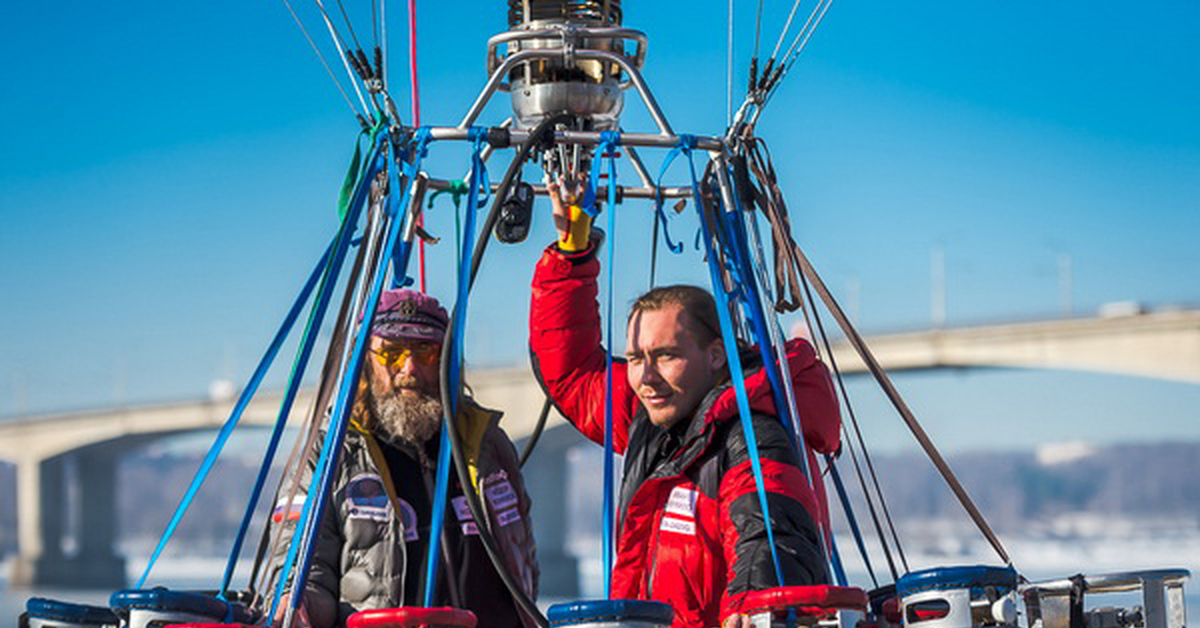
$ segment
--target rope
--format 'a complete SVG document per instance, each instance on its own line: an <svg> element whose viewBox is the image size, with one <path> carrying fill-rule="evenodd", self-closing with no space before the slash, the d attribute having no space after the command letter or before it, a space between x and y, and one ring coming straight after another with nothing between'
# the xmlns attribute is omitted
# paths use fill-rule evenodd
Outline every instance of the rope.
<svg viewBox="0 0 1200 628"><path fill-rule="evenodd" d="M340 12L345 22L356 48L360 50L363 48L356 35L355 31L343 5L342 0L336 0Z"/></svg>
<svg viewBox="0 0 1200 628"><path fill-rule="evenodd" d="M418 128L421 124L421 117L417 63L416 26L416 0L408 0L407 5L408 22L409 54L409 68L411 91L411 107L412 125ZM421 292L426 292L427 288L426 271L426 256L425 243L422 238L418 244L419 287ZM423 226L424 218L423 213L419 219L418 226Z"/></svg>
<svg viewBox="0 0 1200 628"><path fill-rule="evenodd" d="M316 531L327 501L334 474L334 465L330 458L335 460L342 444L349 415L350 399L356 386L356 376L361 366L365 343L363 337L370 325L360 325L342 380L334 409L309 490L311 499L306 499L296 529L299 533L293 535L272 601L269 615L274 617L285 586L302 547L304 554L293 578L290 604L284 615L283 627L291 626L311 564L316 538ZM385 161L382 154L382 141L375 142L368 168L361 180L350 206L349 220L352 225L356 224L372 182ZM385 269L377 269L366 308L372 311L377 303ZM393 222L387 225L388 243L383 250L390 250L399 231Z"/></svg>
<svg viewBox="0 0 1200 628"><path fill-rule="evenodd" d="M342 264L330 265L329 251L335 246L332 241L325 255L327 264L322 275L318 299L313 305L289 377L284 397L280 405L275 424L240 526L234 541L218 594L222 599L231 582L246 534L249 528L294 402L331 299L335 284ZM349 223L344 220L338 234L338 240Z"/></svg>
<svg viewBox="0 0 1200 628"><path fill-rule="evenodd" d="M486 165L482 158L487 136L485 128L472 127L468 136L473 145L471 160L472 164L468 177L468 198L465 224L462 230L455 311L466 311L469 297L470 273L477 209L486 201L489 188ZM450 423L458 414L459 394L453 394L450 399L450 406L445 414L446 424L441 431L431 526L429 551L427 555L425 585L423 599L425 607L433 607L436 589L438 560L449 486L449 476L451 465ZM449 359L449 390L458 391L461 387L465 316L456 316L453 320L453 333ZM487 525L482 521L478 521L476 525Z"/></svg>
<svg viewBox="0 0 1200 628"><path fill-rule="evenodd" d="M330 261L332 243L322 256L307 280L235 405L230 416L223 425L162 535L135 587L139 589L143 588L155 564L212 468L228 439L260 385L263 378L270 367L316 285L322 271Z"/></svg>
<svg viewBox="0 0 1200 628"><path fill-rule="evenodd" d="M289 0L282 0L285 6L289 12L313 51L323 66L348 106L357 118L363 115L354 105L341 83L307 30L303 23L295 12Z"/></svg>
<svg viewBox="0 0 1200 628"><path fill-rule="evenodd" d="M763 106L771 99L780 83L794 65L800 55L832 4L832 0L822 0L814 9L804 27L798 33L784 58L776 67L774 75L768 78L767 91Z"/></svg>
<svg viewBox="0 0 1200 628"><path fill-rule="evenodd" d="M379 4L379 33L377 37L377 46L382 48L381 63L381 78L386 92L390 88L389 73L389 54L386 11L386 0L382 0ZM414 120L413 127L420 127Z"/></svg>
<svg viewBox="0 0 1200 628"><path fill-rule="evenodd" d="M733 73L734 37L734 0L728 0L727 5L727 87L727 125L732 124L733 114Z"/></svg>
<svg viewBox="0 0 1200 628"><path fill-rule="evenodd" d="M879 584L877 579L859 526L842 479L836 465L836 461L832 455L827 455L825 459L828 470L834 482L835 488L855 541L874 588L878 588Z"/></svg>
<svg viewBox="0 0 1200 628"><path fill-rule="evenodd" d="M284 464L280 477L290 481L282 481L276 495L284 495L283 503L291 504L299 491L300 475L297 471L303 452L313 452L320 421L324 414L324 409L329 407L337 372L344 357L351 313L357 285L362 279L362 270L368 259L374 260L379 250L378 242L371 242L369 246L360 246L344 290L337 318L318 380L319 384L300 438L297 438ZM284 531L284 526L264 526L247 585L252 595L252 606L261 607L261 591L265 585L262 581L267 572L263 568L268 551L272 556L280 552L278 547ZM368 213L365 233L373 233L379 212Z"/></svg>
<svg viewBox="0 0 1200 628"><path fill-rule="evenodd" d="M744 222L745 212L740 205L741 199L729 176L729 167L723 162L716 167L723 168L720 184L729 186L728 190L732 208L719 214L724 220L715 221L724 227L724 239L736 270L732 275L740 288L737 292L742 298L742 309L748 316L749 324L756 342L771 389L780 422L791 429L784 430L800 462L800 469L815 495L817 476L809 469L807 448L804 441L803 426L797 412L784 343L779 331L778 321L769 325L766 320L764 298L768 296L758 289L755 276L761 281L764 289L770 290L764 262L759 258L752 258L748 249L747 227ZM823 521L817 521L818 530L833 548L832 532ZM839 561L831 561L835 574L841 567ZM752 190L743 190L748 196ZM748 178L743 183L750 186ZM761 256L761 242L758 250Z"/></svg>
<svg viewBox="0 0 1200 628"><path fill-rule="evenodd" d="M725 346L740 419L746 442L772 558L777 583L781 586L785 584L775 542L763 475L748 397L745 387L744 374L731 318L729 295L725 289L721 274L720 261L713 247L713 238L705 215L703 199L696 174L693 153L696 143L695 137L681 134L679 148L688 161L693 197L699 216L708 265L717 306L722 337Z"/></svg>
<svg viewBox="0 0 1200 628"><path fill-rule="evenodd" d="M768 68L774 63L778 56L780 50L793 21L802 0L795 0L789 14L784 26L779 35L776 43L768 62ZM765 74L770 70L764 70Z"/></svg>
<svg viewBox="0 0 1200 628"><path fill-rule="evenodd" d="M351 84L362 106L362 110L369 115L372 110L364 98L360 89L354 73L347 60L347 55L344 44L340 36L329 17L321 0L316 0L317 5L341 59L345 69L350 78Z"/></svg>
<svg viewBox="0 0 1200 628"><path fill-rule="evenodd" d="M904 570L908 572L907 563L900 540L897 534L874 468L870 461L869 451L863 438L851 400L845 386L844 380L817 308L807 278L802 275L801 282L810 305L814 320L832 370L835 374L839 389L853 428L863 453L876 495L891 533L894 544ZM899 574L887 542L887 537L877 514L871 492L866 483L866 475L862 471L852 441L847 441L847 446L877 534L884 552L893 581L898 580Z"/></svg>
<svg viewBox="0 0 1200 628"><path fill-rule="evenodd" d="M828 309L845 333L848 340L877 381L920 445L977 527L1005 563L1011 565L1011 559L998 538L913 414L858 332L853 327L803 252L797 246L788 252L812 283Z"/></svg>
<svg viewBox="0 0 1200 628"><path fill-rule="evenodd" d="M620 144L620 134L614 131L603 131L596 148L594 162L598 166L603 166L603 160L607 157L607 199L608 221L606 290L606 366L604 419L605 423L604 446L602 521L602 557L605 576L604 592L605 598L611 598L611 584L614 555L614 535L615 515L614 492L615 481L613 429L614 416L613 401L613 283L615 262L616 208L617 201L616 158L617 148ZM593 191L587 195L591 202L583 207L584 211L594 218L598 212L595 203L594 192L597 188L600 167L595 167L591 170L589 188Z"/></svg>

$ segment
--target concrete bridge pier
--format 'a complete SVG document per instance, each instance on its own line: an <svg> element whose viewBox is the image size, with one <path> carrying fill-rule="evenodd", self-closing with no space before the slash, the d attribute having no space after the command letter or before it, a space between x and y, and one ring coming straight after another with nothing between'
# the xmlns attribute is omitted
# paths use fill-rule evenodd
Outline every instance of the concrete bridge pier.
<svg viewBox="0 0 1200 628"><path fill-rule="evenodd" d="M94 447L44 460L31 459L18 461L18 529L20 553L14 561L10 582L15 586L46 586L76 588L122 588L125 584L125 560L113 551L116 534L116 468L118 453L113 447ZM65 548L67 538L75 540L69 552Z"/></svg>

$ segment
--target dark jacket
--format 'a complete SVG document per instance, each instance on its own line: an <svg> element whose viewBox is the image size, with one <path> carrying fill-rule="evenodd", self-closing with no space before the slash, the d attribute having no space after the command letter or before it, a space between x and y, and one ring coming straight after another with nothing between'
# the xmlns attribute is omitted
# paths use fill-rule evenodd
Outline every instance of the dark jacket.
<svg viewBox="0 0 1200 628"><path fill-rule="evenodd" d="M675 627L715 626L738 610L746 592L776 586L774 569L733 389L727 383L710 391L693 417L667 430L653 426L627 381L624 361L613 360L614 446L625 458L616 559L612 579L612 597L658 600L675 608ZM596 278L600 267L591 251L568 256L551 245L540 260L533 279L529 340L541 381L560 411L590 440L604 442L605 353L601 344ZM768 380L763 369L753 369L746 379L776 544L786 585L820 584L827 580L815 520L828 520L822 483L809 484L776 413ZM817 468L812 451L834 452L839 444L840 419L830 376L807 342L795 339L787 344L788 360L812 470Z"/></svg>
<svg viewBox="0 0 1200 628"><path fill-rule="evenodd" d="M421 588L413 583L424 578L427 541L429 513L418 515L408 500L398 499L398 495L412 495L413 483L419 483L416 493L431 494L432 478L431 463L421 460L410 468L425 468L424 477L393 477L399 459L417 452L404 452L381 442L354 423L348 429L336 473L333 491L321 520L317 544L305 594L305 605L315 628L343 625L350 614L362 610L422 605L421 599L405 599ZM483 409L469 400L459 415L458 428L481 501L508 568L530 597L536 597L539 570L529 514L530 501L523 484L515 448L498 424L500 413ZM455 563L451 575L442 560L436 605L451 605L446 593L453 587L461 594L463 606L493 615L492 625L532 627L531 619L519 616L508 591L501 584L479 541L478 532L458 488L452 490L446 518L446 540ZM272 551L268 592L272 593L315 468L316 456L311 455L301 478L300 490L290 510L286 506L289 480L282 483L272 518L272 526L284 525L282 540ZM420 555L408 555L414 546ZM458 485L452 470L452 487Z"/></svg>

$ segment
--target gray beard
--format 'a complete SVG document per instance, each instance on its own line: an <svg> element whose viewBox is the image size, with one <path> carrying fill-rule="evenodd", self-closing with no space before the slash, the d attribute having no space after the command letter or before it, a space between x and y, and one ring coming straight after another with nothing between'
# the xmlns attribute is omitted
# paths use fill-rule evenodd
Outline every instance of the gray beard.
<svg viewBox="0 0 1200 628"><path fill-rule="evenodd" d="M416 446L422 446L438 433L442 419L442 404L437 397L422 393L418 395L388 394L381 396L370 394L370 408L377 423L374 431L383 439L394 444L405 443Z"/></svg>

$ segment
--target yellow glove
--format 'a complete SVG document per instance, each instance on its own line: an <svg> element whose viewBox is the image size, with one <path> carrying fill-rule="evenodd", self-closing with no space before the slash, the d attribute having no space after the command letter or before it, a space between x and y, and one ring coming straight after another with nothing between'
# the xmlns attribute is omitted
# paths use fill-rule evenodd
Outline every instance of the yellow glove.
<svg viewBox="0 0 1200 628"><path fill-rule="evenodd" d="M560 233L560 239L558 243L559 250L569 253L573 253L585 250L588 246L592 223L592 218L577 205L573 204L567 206L569 224L565 233Z"/></svg>

